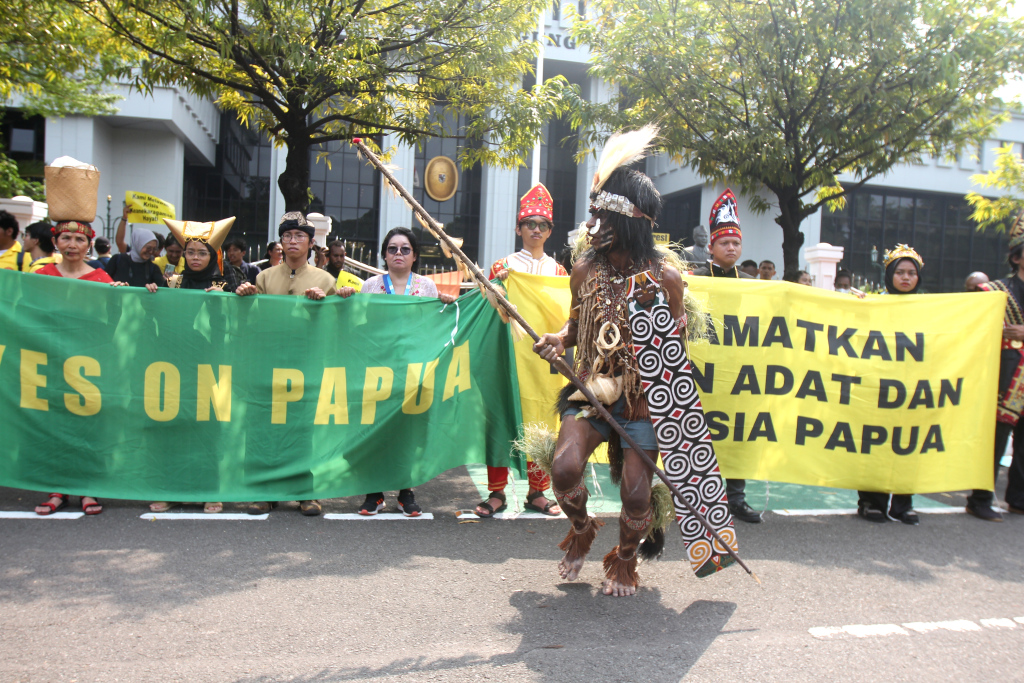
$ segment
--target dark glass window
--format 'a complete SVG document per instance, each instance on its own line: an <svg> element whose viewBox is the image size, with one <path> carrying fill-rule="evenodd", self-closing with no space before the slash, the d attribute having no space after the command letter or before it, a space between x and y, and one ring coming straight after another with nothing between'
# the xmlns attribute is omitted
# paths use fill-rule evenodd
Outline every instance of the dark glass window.
<svg viewBox="0 0 1024 683"><path fill-rule="evenodd" d="M14 109L0 109L0 150L17 163L19 173L22 177L41 182L43 178L45 139L45 118L41 116L25 116L21 111Z"/></svg>
<svg viewBox="0 0 1024 683"><path fill-rule="evenodd" d="M656 232L669 234L670 241L681 244L687 248L694 245L693 238L694 229L702 223L701 202L702 192L701 187L675 193L663 199L663 205L661 214L657 222Z"/></svg>
<svg viewBox="0 0 1024 683"><path fill-rule="evenodd" d="M459 154L466 142L458 139L430 138L416 148L415 156L413 196L434 219L444 225L445 230L450 236L463 238L462 250L473 262L479 259L479 236L482 176L481 166L477 164L470 168L462 168L459 164ZM454 197L443 202L439 202L429 197L424 187L423 180L427 163L438 156L446 156L458 165L458 184ZM436 240L416 222L411 228L416 233L421 245L421 252L417 265L422 273L425 269L454 270L454 261L445 258ZM450 130L465 130L466 118L460 115L458 122L449 120L445 126Z"/></svg>
<svg viewBox="0 0 1024 683"><path fill-rule="evenodd" d="M270 170L271 148L269 140L264 136L240 124L235 116L226 112L221 115L220 138L213 167L191 163L186 159L184 166L183 201L180 217L186 220L210 221L234 215L236 219L230 237L242 236L249 246L246 261L262 260L267 240L270 198Z"/></svg>
<svg viewBox="0 0 1024 683"><path fill-rule="evenodd" d="M327 243L337 239L347 242L347 253L351 258L377 266L380 181L379 175L365 162L358 158L356 148L347 142L333 141L313 149L310 153L311 187L313 198L308 209L310 213L316 212L331 218L331 231L328 236ZM326 150L326 156L319 156Z"/></svg>
<svg viewBox="0 0 1024 683"><path fill-rule="evenodd" d="M844 261L839 265L876 284L882 283L881 255L899 243L906 243L916 249L926 264L922 272L922 290L933 292L962 292L964 278L972 271L983 271L993 279L1005 276L1005 250L1006 236L993 231L979 232L969 218L972 210L962 196L902 190L864 187L851 191L844 209L834 212L823 210L821 229L821 241L844 247ZM878 250L879 261L873 262L870 257L873 246Z"/></svg>
<svg viewBox="0 0 1024 683"><path fill-rule="evenodd" d="M577 227L576 202L578 164L574 161L579 138L566 120L556 119L544 125L542 132L540 179L553 197L553 230L545 245L546 252L557 258L567 243L568 233ZM518 182L518 194L521 199L530 189L531 166L520 167ZM516 249L522 249L522 240L516 237ZM510 229L514 229L515 217L510 217L509 222Z"/></svg>

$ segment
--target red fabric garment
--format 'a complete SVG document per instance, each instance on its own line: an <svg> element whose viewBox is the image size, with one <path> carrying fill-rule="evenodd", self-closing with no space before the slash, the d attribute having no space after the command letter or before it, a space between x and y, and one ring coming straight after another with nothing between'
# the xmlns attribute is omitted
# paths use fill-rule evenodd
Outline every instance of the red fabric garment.
<svg viewBox="0 0 1024 683"><path fill-rule="evenodd" d="M532 462L528 462L527 469L529 486L531 490L540 491L546 491L550 486L550 477L541 467ZM506 486L508 478L508 467L496 467L488 466L488 491L503 491Z"/></svg>
<svg viewBox="0 0 1024 683"><path fill-rule="evenodd" d="M112 283L113 281L107 273L102 269L94 269L94 270L78 278L79 280L90 281L105 283ZM49 264L38 270L36 274L47 275L51 276L64 277L55 264Z"/></svg>

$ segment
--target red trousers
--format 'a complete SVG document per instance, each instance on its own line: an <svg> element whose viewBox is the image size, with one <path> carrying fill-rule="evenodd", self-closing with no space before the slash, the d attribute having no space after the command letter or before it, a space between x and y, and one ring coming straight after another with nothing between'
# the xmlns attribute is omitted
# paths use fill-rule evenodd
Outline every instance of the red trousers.
<svg viewBox="0 0 1024 683"><path fill-rule="evenodd" d="M528 462L527 469L529 488L536 491L544 491L550 487L550 477L542 468L532 462ZM494 467L488 466L488 491L502 491L506 486L508 479L508 467Z"/></svg>

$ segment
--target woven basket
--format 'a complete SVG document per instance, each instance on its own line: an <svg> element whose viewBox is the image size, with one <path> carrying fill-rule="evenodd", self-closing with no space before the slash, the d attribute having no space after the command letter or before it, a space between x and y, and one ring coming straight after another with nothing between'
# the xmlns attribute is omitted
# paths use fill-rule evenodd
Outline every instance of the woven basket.
<svg viewBox="0 0 1024 683"><path fill-rule="evenodd" d="M100 172L96 170L87 170L68 167L57 167L45 166L44 172L46 196L49 218L53 221L65 221L72 220L90 223L96 218Z"/></svg>

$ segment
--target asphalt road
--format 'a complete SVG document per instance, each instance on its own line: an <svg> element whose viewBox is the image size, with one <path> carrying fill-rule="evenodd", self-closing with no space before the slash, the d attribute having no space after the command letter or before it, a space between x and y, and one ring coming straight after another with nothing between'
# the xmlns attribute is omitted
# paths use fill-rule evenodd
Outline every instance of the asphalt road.
<svg viewBox="0 0 1024 683"><path fill-rule="evenodd" d="M276 510L267 521L142 521L143 503L109 502L102 516L72 520L0 519L0 682L13 681L239 681L509 681L523 682L676 681L891 681L1024 680L1024 516L1010 516L1004 524L985 523L961 514L923 515L922 526L874 525L851 516L787 517L768 514L763 525L739 525L740 553L764 582L760 587L738 568L697 580L687 566L678 534L670 535L664 559L641 566L642 588L633 599L600 596L600 557L616 543L611 526L601 532L579 582L562 583L554 571L567 521L521 520L459 524L453 511L477 500L476 490L462 468L417 489L418 501L438 518L415 521L336 521L302 517L294 509ZM36 493L0 488L0 510L29 510L41 497ZM327 512L354 512L362 499L326 501Z"/></svg>

